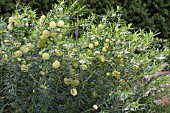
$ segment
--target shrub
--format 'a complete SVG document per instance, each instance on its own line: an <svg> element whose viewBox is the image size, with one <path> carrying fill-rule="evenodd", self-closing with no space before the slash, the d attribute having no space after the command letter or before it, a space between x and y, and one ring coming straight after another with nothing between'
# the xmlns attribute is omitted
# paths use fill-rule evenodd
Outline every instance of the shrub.
<svg viewBox="0 0 170 113"><path fill-rule="evenodd" d="M34 11L31 10L27 7L20 11L23 12L16 11L14 15L10 17L5 29L2 28L1 40L2 48L1 53L2 57L0 61L1 68L5 68L5 72L3 76L3 86L2 95L6 98L1 100L3 112L33 112L50 113L55 112L59 113L92 112L123 112L128 111L145 112L154 109L154 100L157 99L157 95L159 90L165 86L161 85L167 80L167 76L160 79L153 74L162 64L164 62L161 60L162 56L166 56L169 52L169 48L162 48L162 50L157 50L154 44L150 45L155 41L153 32L147 33L141 30L134 33L130 32L131 24L126 25L120 18L118 14L112 10L102 17L93 14L86 19L83 19L75 23L72 19L76 15L82 13L83 8L76 2L67 8L62 1L60 4L54 6L53 10L37 19ZM81 27L84 31L79 39L72 38L70 32L78 27ZM113 22L109 22L110 18L117 20Z"/></svg>

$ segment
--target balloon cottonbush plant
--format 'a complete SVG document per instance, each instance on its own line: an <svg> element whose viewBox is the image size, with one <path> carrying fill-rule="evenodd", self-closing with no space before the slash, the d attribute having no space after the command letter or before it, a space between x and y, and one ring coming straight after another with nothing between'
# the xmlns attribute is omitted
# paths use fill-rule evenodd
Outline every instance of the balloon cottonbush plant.
<svg viewBox="0 0 170 113"><path fill-rule="evenodd" d="M1 35L4 40L0 40L2 45L0 66L5 68L5 73L3 75L3 81L4 87L2 92L4 97L2 109L7 112L18 112L57 113L104 112L121 112L140 111L151 110L154 105L155 95L159 89L163 87L162 84L164 83L165 79L160 80L153 76L155 71L163 62L158 59L161 55L166 56L169 52L168 48L164 48L160 51L150 44L154 42L154 35L152 32L146 33L142 30L135 33L130 32L131 27L122 22L116 12L111 11L106 15L101 18L96 15L91 15L86 19L82 19L76 23L71 18L75 18L77 14L81 14L82 9L76 2L72 5L67 7L62 3L55 5L53 10L37 19L34 11L33 11L28 8L24 8L21 13L17 12L10 18L5 31ZM73 30L80 26L84 31L79 39L76 39L71 35ZM117 21L111 23L108 19L116 19Z"/></svg>

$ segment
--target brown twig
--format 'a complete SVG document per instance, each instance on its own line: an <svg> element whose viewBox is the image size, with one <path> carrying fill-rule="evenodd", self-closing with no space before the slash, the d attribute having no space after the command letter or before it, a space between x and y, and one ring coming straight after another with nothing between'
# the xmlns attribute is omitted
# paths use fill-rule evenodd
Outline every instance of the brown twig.
<svg viewBox="0 0 170 113"><path fill-rule="evenodd" d="M2 100L6 98L6 96L2 96L1 98L0 96L0 100Z"/></svg>

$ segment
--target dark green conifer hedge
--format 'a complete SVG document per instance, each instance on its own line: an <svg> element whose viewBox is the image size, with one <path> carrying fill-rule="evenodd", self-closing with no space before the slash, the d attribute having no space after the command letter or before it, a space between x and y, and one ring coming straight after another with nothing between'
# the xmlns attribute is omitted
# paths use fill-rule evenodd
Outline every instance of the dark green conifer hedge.
<svg viewBox="0 0 170 113"><path fill-rule="evenodd" d="M27 5L31 7L33 9L38 11L36 11L38 14L45 13L51 9L53 4L56 3L58 3L58 0L0 0L0 16L7 17L16 9L16 4L19 3L18 6L18 7L23 6L27 6Z"/></svg>

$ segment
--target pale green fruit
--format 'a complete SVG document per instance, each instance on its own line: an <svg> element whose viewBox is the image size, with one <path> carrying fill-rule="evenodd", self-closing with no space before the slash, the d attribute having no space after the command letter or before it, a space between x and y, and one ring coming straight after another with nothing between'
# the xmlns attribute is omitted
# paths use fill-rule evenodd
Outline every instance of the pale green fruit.
<svg viewBox="0 0 170 113"><path fill-rule="evenodd" d="M20 62L21 60L21 58L18 58L17 61Z"/></svg>
<svg viewBox="0 0 170 113"><path fill-rule="evenodd" d="M99 42L97 41L93 43L95 44L93 45L98 46L99 44Z"/></svg>
<svg viewBox="0 0 170 113"><path fill-rule="evenodd" d="M40 71L40 74L44 76L47 74L43 71Z"/></svg>
<svg viewBox="0 0 170 113"><path fill-rule="evenodd" d="M102 63L105 62L105 58L102 54L102 56L100 56L100 60Z"/></svg>
<svg viewBox="0 0 170 113"><path fill-rule="evenodd" d="M42 55L44 53L41 51L37 53L40 55Z"/></svg>
<svg viewBox="0 0 170 113"><path fill-rule="evenodd" d="M8 24L7 29L11 30L9 31L13 30L13 28L12 24Z"/></svg>
<svg viewBox="0 0 170 113"><path fill-rule="evenodd" d="M103 29L105 27L101 24L99 24L98 27L99 29Z"/></svg>
<svg viewBox="0 0 170 113"><path fill-rule="evenodd" d="M135 69L138 69L139 68L138 65L133 65L134 70Z"/></svg>
<svg viewBox="0 0 170 113"><path fill-rule="evenodd" d="M16 57L22 55L22 51L19 50L15 52L14 55Z"/></svg>
<svg viewBox="0 0 170 113"><path fill-rule="evenodd" d="M56 27L56 23L53 21L52 20L49 24L49 28L51 29Z"/></svg>
<svg viewBox="0 0 170 113"><path fill-rule="evenodd" d="M26 45L29 49L33 49L33 44L29 43L26 44Z"/></svg>
<svg viewBox="0 0 170 113"><path fill-rule="evenodd" d="M55 68L59 68L60 66L60 62L56 60L57 61L53 62L52 66Z"/></svg>
<svg viewBox="0 0 170 113"><path fill-rule="evenodd" d="M118 77L119 77L121 73L117 71L113 71L112 74L113 76Z"/></svg>
<svg viewBox="0 0 170 113"><path fill-rule="evenodd" d="M74 88L73 87L70 91L70 94L74 96L78 95L77 94L77 90Z"/></svg>
<svg viewBox="0 0 170 113"><path fill-rule="evenodd" d="M89 48L92 49L94 48L94 45L93 44L89 44Z"/></svg>
<svg viewBox="0 0 170 113"><path fill-rule="evenodd" d="M24 63L21 67L21 71L26 72L28 72L28 68Z"/></svg>
<svg viewBox="0 0 170 113"><path fill-rule="evenodd" d="M43 53L42 55L42 59L45 60L49 60L50 56L48 53Z"/></svg>
<svg viewBox="0 0 170 113"><path fill-rule="evenodd" d="M64 82L66 85L70 85L72 81L72 79L71 78L67 79L69 78L64 78Z"/></svg>
<svg viewBox="0 0 170 113"><path fill-rule="evenodd" d="M58 20L57 26L62 27L64 26L64 23L61 19L59 22Z"/></svg>
<svg viewBox="0 0 170 113"><path fill-rule="evenodd" d="M107 38L105 41L107 42L105 43L109 43L110 41L111 40Z"/></svg>
<svg viewBox="0 0 170 113"><path fill-rule="evenodd" d="M8 21L10 23L12 23L16 21L16 18L14 17L10 17Z"/></svg>
<svg viewBox="0 0 170 113"><path fill-rule="evenodd" d="M86 64L83 64L79 66L83 69L81 70L87 70L87 68L88 68Z"/></svg>
<svg viewBox="0 0 170 113"><path fill-rule="evenodd" d="M46 16L44 15L42 15L41 18L43 20L45 20Z"/></svg>
<svg viewBox="0 0 170 113"><path fill-rule="evenodd" d="M62 55L62 52L58 50L58 51L55 52L55 54L58 58L59 57Z"/></svg>
<svg viewBox="0 0 170 113"><path fill-rule="evenodd" d="M25 59L23 62L22 60L22 64L26 64L26 63Z"/></svg>
<svg viewBox="0 0 170 113"><path fill-rule="evenodd" d="M44 30L42 34L44 37L49 37L50 36L50 32L48 30Z"/></svg>
<svg viewBox="0 0 170 113"><path fill-rule="evenodd" d="M54 39L57 35L57 33L56 32L51 32L50 37L51 35Z"/></svg>
<svg viewBox="0 0 170 113"><path fill-rule="evenodd" d="M72 85L74 86L78 86L80 83L81 82L77 79L76 79L72 81Z"/></svg>
<svg viewBox="0 0 170 113"><path fill-rule="evenodd" d="M105 47L103 47L102 50L102 52L107 52L107 48Z"/></svg>
<svg viewBox="0 0 170 113"><path fill-rule="evenodd" d="M92 50L88 49L87 52L88 55L92 55L93 54Z"/></svg>
<svg viewBox="0 0 170 113"><path fill-rule="evenodd" d="M98 57L100 55L100 51L95 51L94 54L95 57Z"/></svg>

